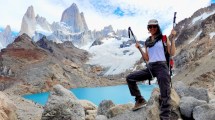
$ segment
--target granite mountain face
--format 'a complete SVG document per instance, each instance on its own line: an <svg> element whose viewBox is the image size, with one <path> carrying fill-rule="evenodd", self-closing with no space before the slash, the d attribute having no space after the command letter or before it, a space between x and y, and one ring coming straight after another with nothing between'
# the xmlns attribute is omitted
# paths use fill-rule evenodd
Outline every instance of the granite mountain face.
<svg viewBox="0 0 215 120"><path fill-rule="evenodd" d="M34 6L30 6L23 17L20 33L20 34L25 33L31 37L32 37L34 41L37 41L41 39L44 35L49 39L58 43L61 43L65 41L72 41L75 46L81 47L88 44L92 44L95 40L106 37L108 33L114 32L115 33L112 29L112 31L108 31L110 26L104 28L104 30L98 31L92 31L88 29L87 23L85 19L84 14L83 12L80 13L78 8L76 4L74 3L68 8L63 11L60 22L53 22L52 24L48 23L46 19L45 18L38 15L35 18L35 13L33 7ZM119 35L123 34L122 33L120 29L117 33Z"/></svg>
<svg viewBox="0 0 215 120"><path fill-rule="evenodd" d="M72 4L69 8L65 10L62 16L61 22L48 23L45 18L38 15L36 17L32 6L29 7L23 18L22 26L20 31L20 35L15 39L8 25L4 31L0 33L0 40L2 47L0 54L0 92L1 96L0 102L2 114L5 119L12 118L10 113L17 114L18 119L26 120L31 119L41 119L42 112L48 110L52 114L61 114L62 110L67 111L68 102L72 106L73 99L62 97L62 93L68 96L68 92L63 87L68 88L89 87L115 85L125 83L125 76L130 72L142 68L138 61L140 57L140 53L135 52L136 48L133 45L134 41L128 39L127 30L120 30L114 31L112 26L107 26L100 31L92 31L88 29L83 13L80 13L76 5ZM184 110L177 111L187 114L189 110L192 119L197 119L214 118L215 80L215 4L213 4L207 7L202 8L195 12L192 16L181 21L175 27L177 34L176 40L177 52L174 57L175 63L175 71L176 75L172 78L173 84L180 96L187 95L190 97L181 98L179 107ZM107 119L107 116L99 115L95 111L99 110L110 111L106 114L110 120L138 119L157 119L159 115L159 90L154 90L150 99L146 107L136 112L130 111L132 104L115 106L110 109L106 107L113 101L104 101L104 105L92 108L89 102L83 103L84 109L80 106L76 108L82 108L81 114L83 119ZM39 105L21 98L20 95L31 93L36 93L41 92L50 91L54 88L54 92L49 101L54 104L47 107L43 107ZM191 109L199 101L194 98L206 98L202 105ZM89 51L77 48L88 44L90 47ZM112 78L108 79L102 76L111 73ZM102 62L106 64L115 63L115 64L103 67L101 64ZM75 108L73 113L70 108L69 112L80 115ZM94 63L101 61L95 65L89 64L90 58ZM60 110L51 108L63 108L58 106L67 106ZM9 97L15 104L9 105L13 102L6 98ZM48 113L44 116L54 117ZM57 83L63 86L58 85L53 88ZM134 57L135 55L139 57L138 59ZM128 70L124 66L131 68ZM114 60L109 58L118 58ZM109 50L111 54L107 54ZM91 112L92 116L88 116ZM74 16L77 18L70 18ZM117 44L110 44L111 42Z"/></svg>
<svg viewBox="0 0 215 120"><path fill-rule="evenodd" d="M201 87L205 87L210 89L214 86L215 74L215 50L214 52L215 44L215 4L210 4L212 5L204 8L202 8L197 11L189 18L187 18L181 21L177 24L175 28L178 34L176 39L177 53L175 57L174 57L177 74L174 78L176 80L182 80L186 83L190 85Z"/></svg>
<svg viewBox="0 0 215 120"><path fill-rule="evenodd" d="M52 24L48 23L46 19L45 18L38 15L36 17L33 7L34 6L30 6L23 17L20 33L20 35L24 33L33 38L34 41L37 41L43 37L43 35L48 36L46 37L58 43L61 43L65 41L71 41L79 46L80 46L85 43L86 40L90 41L91 37L90 35L91 33L88 29L83 13L79 13L79 11L76 5L77 4L73 4L63 12L62 17L60 22L53 22Z"/></svg>
<svg viewBox="0 0 215 120"><path fill-rule="evenodd" d="M15 38L13 34L12 33L11 28L8 24L5 29L3 30L5 31L0 32L0 41L1 39L0 45L0 49L4 48L4 47L13 42Z"/></svg>
<svg viewBox="0 0 215 120"><path fill-rule="evenodd" d="M1 50L0 55L1 59L0 61L1 69L0 74L1 72L1 90L5 90L9 87L16 89L13 92L18 94L31 93L46 91L50 90L55 84L60 84L68 88L72 88L90 86L95 86L99 85L100 86L110 84L112 83L110 81L103 78L98 77L95 79L96 75L92 71L91 67L84 64L88 59L89 55L87 51L76 48L73 44L69 41L62 43L56 43L50 40L45 37L36 42L32 41L28 35L24 33L16 38L14 42L8 45L7 48Z"/></svg>
<svg viewBox="0 0 215 120"><path fill-rule="evenodd" d="M122 83L117 81L110 81L105 78L98 77L96 72L100 71L100 67L93 67L84 63L88 60L90 55L87 51L79 49L73 45L79 46L86 44L93 43L94 39L101 39L109 36L110 37L116 34L113 30L112 26L106 27L101 32L97 31L92 32L88 29L83 13L79 13L79 11L76 5L72 4L69 8L64 11L62 17L61 22L54 22L50 25L45 18L35 14L33 7L34 6L30 6L23 17L21 28L19 35L12 43L11 39L7 46L4 42L3 48L0 53L1 57L0 63L1 65L1 85L0 89L4 90L8 88L14 89L14 92L18 94L30 93L46 91L50 90L52 86L59 83L68 88L72 88L88 86L101 86L111 84L117 84ZM8 26L5 32L0 33L5 36L7 32L10 37L11 32ZM119 30L118 30L117 35L125 34Z"/></svg>
<svg viewBox="0 0 215 120"><path fill-rule="evenodd" d="M79 12L79 10L76 4L74 2L70 7L65 10L64 11L62 15L60 23L61 22L63 22L70 26L72 26L70 27L74 29L71 29L71 32L77 33L80 32L88 31L88 29L84 16L84 14Z"/></svg>
<svg viewBox="0 0 215 120"><path fill-rule="evenodd" d="M33 36L36 29L36 25L37 21L36 23L35 13L33 7L34 6L29 6L27 10L23 17L21 27L20 34L21 36L24 32L25 33L31 37L32 36Z"/></svg>
<svg viewBox="0 0 215 120"><path fill-rule="evenodd" d="M66 86L73 87L87 86L92 84L96 86L98 82L92 83L92 78L90 77L96 78L97 75L104 75L111 72L107 69L111 69L113 73L122 67L119 64L129 64L125 61L121 61L117 64L117 68L96 66L90 67L90 65L86 65L86 61L88 61L90 54L86 51L76 48L75 46L82 47L80 46L88 45L92 48L98 47L104 45L105 42L113 40L118 43L116 52L113 53L116 57L128 55L130 57L135 55L136 53L129 48L134 42L128 39L127 30L120 30L114 31L112 26L107 26L100 31L92 31L88 29L87 22L84 18L84 14L79 12L78 7L74 4L73 4L63 12L60 22L54 22L50 25L45 18L35 14L33 6L30 6L23 17L22 26L20 32L20 36L11 44L7 46L3 45L6 48L1 50L1 74L4 79L12 79L5 82L2 89L6 88L10 85L10 81L18 81L15 83L24 83L26 88L36 86L35 90L30 91L33 92L37 91L41 88L47 90L51 87L50 83L62 83ZM205 8L202 8L197 11L190 17L178 22L175 28L177 32L176 43L177 49L177 53L175 57L175 70L177 74L174 78L174 80L184 80L191 85L202 85L206 86L213 83L214 77L214 65L215 26L215 5L213 4ZM123 70L118 77L123 78L131 71L134 69L140 69L140 63L136 62L137 59L131 59L135 61L133 62L130 70L126 69L121 69ZM7 37L3 39L2 36L4 32L0 33L0 38L10 42L12 38L6 40ZM11 33L9 27L6 32L9 37ZM207 82L202 81L205 75L207 78ZM4 43L3 44L8 44L12 42ZM100 53L95 51L96 54ZM102 51L101 54L105 54ZM125 59L124 57L119 59Z"/></svg>

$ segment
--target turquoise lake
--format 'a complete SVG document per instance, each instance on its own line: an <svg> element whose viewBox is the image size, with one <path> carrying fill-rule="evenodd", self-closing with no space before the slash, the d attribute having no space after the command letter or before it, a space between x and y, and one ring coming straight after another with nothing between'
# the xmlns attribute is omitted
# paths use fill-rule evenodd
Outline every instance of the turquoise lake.
<svg viewBox="0 0 215 120"><path fill-rule="evenodd" d="M79 88L71 89L71 91L75 94L78 99L83 99L88 100L92 102L97 105L103 100L111 100L116 104L124 104L130 102L134 103L134 97L130 95L130 93L129 89L127 85L119 85L117 86L100 87L90 88ZM45 93L30 94L22 96L27 99L31 100L42 105L45 105L48 99L49 93L50 92L43 92ZM152 90L156 87L158 86L156 85L138 85L142 95L147 100L150 98Z"/></svg>

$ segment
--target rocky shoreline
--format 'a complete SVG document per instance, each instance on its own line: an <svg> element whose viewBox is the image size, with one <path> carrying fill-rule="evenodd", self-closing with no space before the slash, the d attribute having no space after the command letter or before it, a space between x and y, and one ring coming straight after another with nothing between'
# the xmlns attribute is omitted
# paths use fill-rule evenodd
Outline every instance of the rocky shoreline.
<svg viewBox="0 0 215 120"><path fill-rule="evenodd" d="M62 86L58 84L54 86L51 92L47 102L45 106L42 106L31 101L25 99L20 96L13 95L6 93L0 92L0 103L1 101L0 118L2 120L30 120L28 119L35 120L126 120L159 120L159 104L158 100L159 94L159 89L154 89L150 98L147 104L144 108L139 110L135 112L130 111L134 104L133 103L121 104L114 104L114 102L110 100L104 100L97 106L91 102L86 100L78 100L73 93ZM193 120L191 119L200 120L212 120L215 116L215 99L210 98L207 90L203 88L198 88L186 86L184 83L179 81L179 82L174 83L174 89L171 93L175 93L171 95L172 101L172 120Z"/></svg>

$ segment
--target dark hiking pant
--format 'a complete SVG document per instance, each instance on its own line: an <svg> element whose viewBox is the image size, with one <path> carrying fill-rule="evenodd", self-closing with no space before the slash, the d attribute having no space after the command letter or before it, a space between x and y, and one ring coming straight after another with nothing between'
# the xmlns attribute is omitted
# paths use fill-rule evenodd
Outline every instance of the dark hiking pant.
<svg viewBox="0 0 215 120"><path fill-rule="evenodd" d="M170 118L171 107L170 102L170 77L168 68L166 63L164 62L152 62L154 63L149 63L146 69L139 71L134 72L127 76L126 80L128 84L129 89L132 96L140 97L141 95L141 94L137 85L136 82L140 81L144 81L150 79L151 77L151 75L148 69L150 69L154 77L157 77L158 82L160 90L161 103L160 108L160 116L161 120L169 120Z"/></svg>

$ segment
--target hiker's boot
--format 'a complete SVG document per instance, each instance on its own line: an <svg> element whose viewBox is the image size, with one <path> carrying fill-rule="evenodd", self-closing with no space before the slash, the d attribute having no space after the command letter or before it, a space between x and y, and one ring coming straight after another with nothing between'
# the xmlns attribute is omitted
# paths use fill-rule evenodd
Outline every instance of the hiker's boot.
<svg viewBox="0 0 215 120"><path fill-rule="evenodd" d="M146 104L146 100L144 98L140 97L136 97L135 100L136 101L135 106L131 109L134 111L135 111L145 106Z"/></svg>

